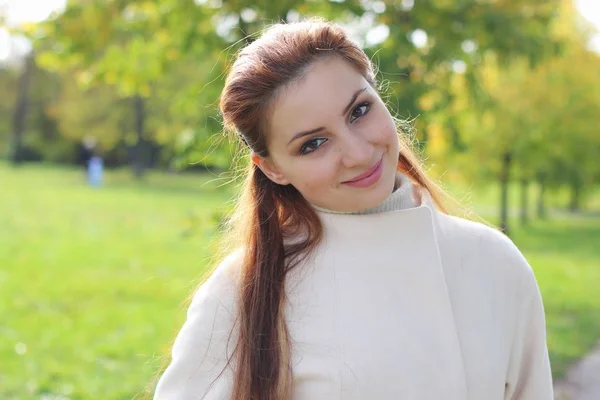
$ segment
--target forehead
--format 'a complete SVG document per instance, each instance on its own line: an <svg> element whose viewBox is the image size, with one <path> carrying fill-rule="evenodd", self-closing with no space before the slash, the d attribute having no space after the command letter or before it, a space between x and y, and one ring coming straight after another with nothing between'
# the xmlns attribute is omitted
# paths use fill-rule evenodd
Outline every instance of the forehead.
<svg viewBox="0 0 600 400"><path fill-rule="evenodd" d="M273 141L278 136L291 136L300 131L313 129L326 124L328 117L339 116L356 90L369 85L365 78L349 63L336 57L332 57L317 61L311 65L303 77L293 82L280 90L272 106L269 124Z"/></svg>

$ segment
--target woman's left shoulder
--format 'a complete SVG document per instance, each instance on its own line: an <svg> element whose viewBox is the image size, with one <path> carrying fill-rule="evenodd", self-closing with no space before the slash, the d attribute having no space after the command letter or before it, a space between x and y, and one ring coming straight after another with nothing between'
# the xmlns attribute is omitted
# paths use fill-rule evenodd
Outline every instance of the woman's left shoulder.
<svg viewBox="0 0 600 400"><path fill-rule="evenodd" d="M537 286L533 269L521 251L510 237L499 230L479 222L451 215L439 214L438 233L438 241L443 255L458 262L458 267L472 272L489 275L493 277L512 284L518 283L518 286L525 285L521 290L529 291Z"/></svg>

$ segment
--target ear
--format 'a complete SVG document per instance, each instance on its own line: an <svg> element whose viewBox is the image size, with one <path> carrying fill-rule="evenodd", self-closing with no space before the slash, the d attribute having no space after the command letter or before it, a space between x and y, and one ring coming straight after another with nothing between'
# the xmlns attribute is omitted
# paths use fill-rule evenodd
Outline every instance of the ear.
<svg viewBox="0 0 600 400"><path fill-rule="evenodd" d="M280 185L288 185L290 182L281 172L273 162L272 160L267 157L261 157L252 152L251 158L252 162L272 181Z"/></svg>

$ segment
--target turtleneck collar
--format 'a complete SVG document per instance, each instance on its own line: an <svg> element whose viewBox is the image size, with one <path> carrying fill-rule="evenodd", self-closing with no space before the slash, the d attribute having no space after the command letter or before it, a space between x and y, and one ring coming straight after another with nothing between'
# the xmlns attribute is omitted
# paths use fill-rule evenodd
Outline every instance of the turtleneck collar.
<svg viewBox="0 0 600 400"><path fill-rule="evenodd" d="M400 172L397 172L393 192L378 206L355 212L344 212L326 209L313 205L316 210L324 213L333 214L354 214L358 215L373 214L411 208L416 207L420 204L415 195L414 186L408 176Z"/></svg>

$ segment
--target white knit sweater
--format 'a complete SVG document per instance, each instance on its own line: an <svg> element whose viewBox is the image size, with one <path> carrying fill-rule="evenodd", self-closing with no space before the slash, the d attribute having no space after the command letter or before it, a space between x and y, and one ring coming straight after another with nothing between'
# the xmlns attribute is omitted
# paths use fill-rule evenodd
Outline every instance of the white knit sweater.
<svg viewBox="0 0 600 400"><path fill-rule="evenodd" d="M408 177L400 176L400 187L380 207L361 214L341 214L318 209L324 228L324 239L311 258L291 272L286 285L288 300L285 313L292 342L293 400L325 400L340 399L363 400L387 399L460 400L553 400L551 375L546 343L544 311L540 294L532 269L511 240L501 233L484 225L437 212L429 195L425 193L421 204L416 203ZM222 263L196 294L188 311L187 319L174 344L171 363L160 379L155 394L155 400L230 399L234 372L228 366L219 377L235 344L235 336L227 343L236 312L236 275L241 254L234 254Z"/></svg>

